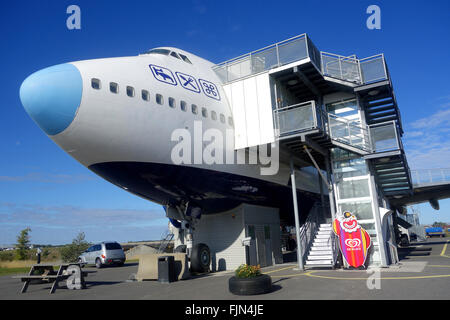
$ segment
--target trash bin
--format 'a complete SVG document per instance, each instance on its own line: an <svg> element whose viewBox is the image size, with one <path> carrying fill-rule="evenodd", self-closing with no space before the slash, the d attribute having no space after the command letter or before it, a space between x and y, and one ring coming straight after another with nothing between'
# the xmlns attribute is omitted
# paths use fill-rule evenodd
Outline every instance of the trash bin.
<svg viewBox="0 0 450 320"><path fill-rule="evenodd" d="M175 272L174 256L162 256L158 258L158 282L164 283L168 283L176 281Z"/></svg>

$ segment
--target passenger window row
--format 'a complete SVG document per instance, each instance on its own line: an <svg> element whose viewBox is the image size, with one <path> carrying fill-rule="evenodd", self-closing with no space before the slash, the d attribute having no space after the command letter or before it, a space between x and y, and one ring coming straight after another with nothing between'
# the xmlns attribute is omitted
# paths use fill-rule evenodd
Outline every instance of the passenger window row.
<svg viewBox="0 0 450 320"><path fill-rule="evenodd" d="M92 77L91 82L91 87L96 90L101 90L101 80ZM114 82L109 82L109 88L111 93L118 94L119 92L119 85ZM140 91L142 100L146 101L150 101L150 92L144 89ZM126 86L126 93L129 98L135 97L135 91L134 87L130 86ZM156 103L160 105L164 105L164 97L160 94L156 94L155 99ZM170 108L176 108L176 101L173 97L168 97L168 104ZM179 105L181 110L185 112L187 111L188 107L187 103L185 101L181 100ZM199 112L198 106L192 103L190 109L193 114L197 115ZM208 111L206 107L202 107L201 114L204 118L208 118ZM218 119L216 111L211 111L211 119L215 121ZM221 123L225 124L226 118L224 114L220 113L219 118ZM233 121L232 117L228 117L228 124L233 127Z"/></svg>

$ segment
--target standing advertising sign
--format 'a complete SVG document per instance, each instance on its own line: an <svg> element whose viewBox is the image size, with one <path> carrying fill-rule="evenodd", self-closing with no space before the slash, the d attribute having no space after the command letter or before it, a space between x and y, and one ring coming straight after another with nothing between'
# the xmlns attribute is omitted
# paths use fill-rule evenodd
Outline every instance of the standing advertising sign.
<svg viewBox="0 0 450 320"><path fill-rule="evenodd" d="M355 216L349 212L345 212L342 216L338 216L333 223L333 231L338 237L341 252L344 258L350 266L357 268L365 265L366 260L371 243L370 235L360 226Z"/></svg>

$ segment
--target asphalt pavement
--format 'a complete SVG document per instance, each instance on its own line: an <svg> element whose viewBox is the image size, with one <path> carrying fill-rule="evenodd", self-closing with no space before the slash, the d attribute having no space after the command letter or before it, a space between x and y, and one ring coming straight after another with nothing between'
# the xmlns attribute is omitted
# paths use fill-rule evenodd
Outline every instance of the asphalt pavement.
<svg viewBox="0 0 450 320"><path fill-rule="evenodd" d="M234 301L241 300L320 300L324 299L355 300L374 300L378 299L389 300L448 300L450 295L450 238L434 238L422 243L416 243L407 248L400 249L400 261L399 265L381 269L373 268L366 270L313 270L298 271L294 262L263 268L263 272L272 276L273 288L271 293L255 296L235 296L228 291L228 279L234 274L230 272L213 273L167 284L151 281L138 282L129 280L131 275L137 273L138 263L127 263L122 267L110 267L99 269L85 267L85 270L97 272L89 274L86 280L87 288L82 290L70 290L64 287L56 290L55 294L49 294L51 284L30 285L26 293L20 294L22 283L11 276L0 276L0 299L24 299L91 300L100 299L105 300L126 299L137 300L141 299L160 300L225 300Z"/></svg>

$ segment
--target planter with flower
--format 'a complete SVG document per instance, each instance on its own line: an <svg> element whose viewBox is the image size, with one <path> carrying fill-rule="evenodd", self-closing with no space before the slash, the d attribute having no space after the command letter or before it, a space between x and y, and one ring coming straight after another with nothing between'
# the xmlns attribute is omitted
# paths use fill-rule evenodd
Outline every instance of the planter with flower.
<svg viewBox="0 0 450 320"><path fill-rule="evenodd" d="M271 276L261 273L260 266L252 266L244 264L237 268L234 274L236 275L229 279L229 291L236 295L255 295L260 294L267 293L271 291L272 285Z"/></svg>

